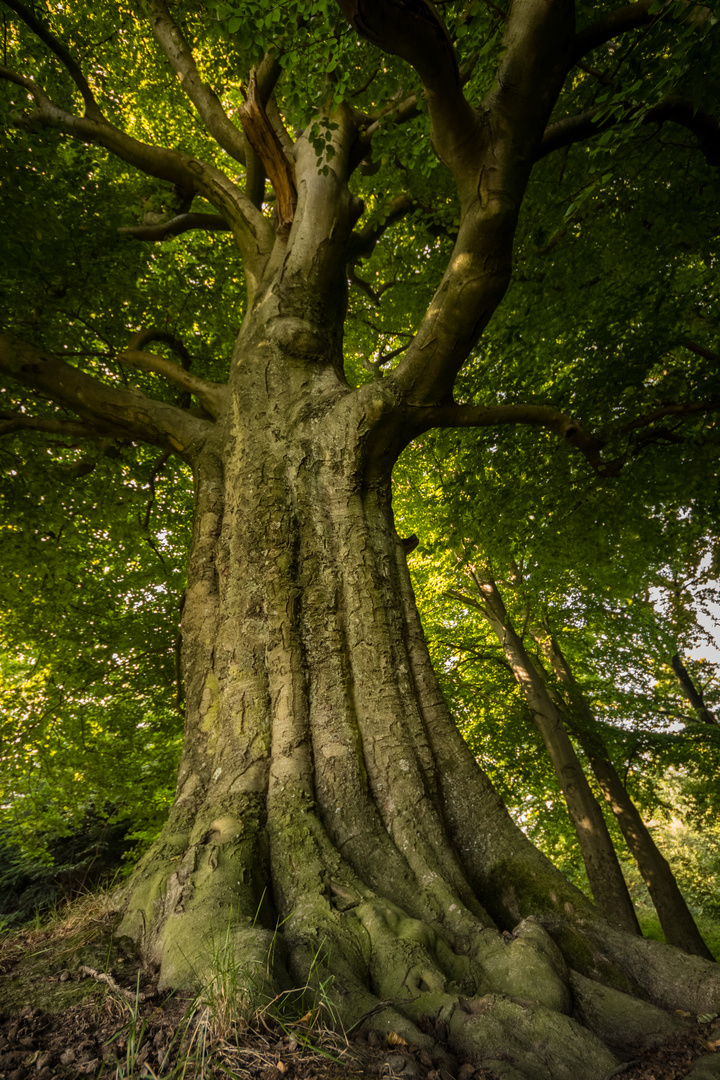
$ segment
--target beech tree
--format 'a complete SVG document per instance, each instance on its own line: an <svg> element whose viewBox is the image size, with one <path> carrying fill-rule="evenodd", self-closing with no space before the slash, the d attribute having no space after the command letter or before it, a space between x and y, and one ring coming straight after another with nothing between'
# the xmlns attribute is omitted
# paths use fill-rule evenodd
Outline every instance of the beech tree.
<svg viewBox="0 0 720 1080"><path fill-rule="evenodd" d="M151 323L127 313L123 346L116 345L129 299L142 277L128 254L103 331L92 307L64 310L57 297L93 289L110 240L105 220L74 214L41 304L20 289L0 344L0 369L8 380L2 430L104 449L147 444L191 468L195 509L181 628L186 717L177 793L165 828L132 875L120 932L135 938L167 987L201 979L220 935L231 943L243 985L260 996L323 975L344 1023L395 1031L419 1045L471 1056L495 1077L603 1078L622 1055L683 1025L665 1009L720 1010L720 977L714 964L624 932L564 879L515 826L451 720L432 670L406 566L410 542L395 531L390 475L403 448L433 427L494 428L511 425L546 429L600 476L614 476L631 456L553 400L513 401L499 384L494 402L456 401L454 390L511 283L515 231L536 162L620 130L631 140L672 127L706 179L720 162L720 138L707 83L716 19L704 6L643 1L603 12L576 10L571 0L515 0L507 12L492 5L391 1L194 5L151 0L141 8L48 5L42 12L5 0L4 100L18 133L9 153L18 192L43 189L43 178L77 169L75 143L91 156L82 184L65 188L75 208L104 184L103 208L112 213L137 172L159 181L140 196L141 222L115 221L129 240L166 244L192 230L231 234L224 291L244 288L241 327L229 357L214 313L201 357L159 317ZM425 305L366 347L348 319L348 282L376 303L393 282L368 280L357 265L382 251L391 262L396 229L416 261L446 255ZM619 438L667 439L663 420L705 422L716 402L698 375L691 392L612 416ZM38 199L34 215L16 214L26 253L43 235ZM73 280L71 253L98 229L82 283ZM678 347L711 366L715 355L703 330ZM188 326L201 337L205 305L198 301ZM162 278L154 288L158 313L168 303Z"/></svg>

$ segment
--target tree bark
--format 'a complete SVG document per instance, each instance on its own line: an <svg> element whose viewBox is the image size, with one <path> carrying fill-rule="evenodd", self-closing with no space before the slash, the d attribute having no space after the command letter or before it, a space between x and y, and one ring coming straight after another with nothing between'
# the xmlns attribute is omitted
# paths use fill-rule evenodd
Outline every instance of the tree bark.
<svg viewBox="0 0 720 1080"><path fill-rule="evenodd" d="M547 632L534 634L558 679L566 689L570 700L571 714L575 721L573 732L587 755L591 767L606 800L617 820L627 845L637 864L655 907L667 942L687 952L710 960L714 959L700 933L669 865L657 847L653 838L628 793L608 755L591 709L556 639Z"/></svg>

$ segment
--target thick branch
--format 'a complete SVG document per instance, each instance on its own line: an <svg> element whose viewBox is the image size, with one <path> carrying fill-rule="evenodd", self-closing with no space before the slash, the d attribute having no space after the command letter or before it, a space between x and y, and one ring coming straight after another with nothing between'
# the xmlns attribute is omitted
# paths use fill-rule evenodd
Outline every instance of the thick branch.
<svg viewBox="0 0 720 1080"><path fill-rule="evenodd" d="M432 406L450 403L455 378L502 299L510 281L514 233L535 153L567 73L574 32L573 0L513 0L505 36L506 51L497 78L497 86L477 113L477 128L472 131L474 157L463 159L468 170L461 176L455 172L461 200L461 223L449 265L407 353L388 379L409 405Z"/></svg>
<svg viewBox="0 0 720 1080"><path fill-rule="evenodd" d="M477 165L478 122L475 112L464 97L460 75L452 44L446 29L432 5L424 0L338 0L338 4L347 20L359 34L382 49L407 61L419 75L425 90L432 127L433 145L440 158L450 167L460 184L460 175Z"/></svg>
<svg viewBox="0 0 720 1080"><path fill-rule="evenodd" d="M147 174L172 182L184 190L192 190L202 195L217 208L230 223L250 275L254 279L259 262L263 262L272 245L272 228L241 189L217 168L181 151L143 143L103 120L75 116L56 106L33 80L5 68L0 68L0 77L30 90L37 108L25 118L25 123L52 127L82 141L100 146Z"/></svg>
<svg viewBox="0 0 720 1080"><path fill-rule="evenodd" d="M183 213L159 224L122 227L118 228L119 233L133 239L145 241L161 241L181 234L185 232L198 229L208 231L229 231L230 227L225 218L219 215L200 213Z"/></svg>
<svg viewBox="0 0 720 1080"><path fill-rule="evenodd" d="M172 17L164 0L151 0L151 19L153 32L178 77L183 89L195 107L209 132L229 155L242 164L246 164L246 153L242 132L234 125L225 112L217 96L210 86L201 79L192 52L179 27Z"/></svg>
<svg viewBox="0 0 720 1080"><path fill-rule="evenodd" d="M170 360L159 355L135 349L129 349L118 355L116 360L125 366L158 374L182 389L194 395L205 410L216 419L225 406L227 398L227 389L223 385L204 380Z"/></svg>
<svg viewBox="0 0 720 1080"><path fill-rule="evenodd" d="M190 458L212 427L209 422L191 416L172 405L150 398L133 388L121 389L109 385L75 368L58 358L33 346L0 335L0 370L17 382L71 410L81 418L85 425L105 431L110 426L114 434L141 440Z"/></svg>
<svg viewBox="0 0 720 1080"><path fill-rule="evenodd" d="M45 43L62 63L75 83L81 94L84 102L86 116L98 120L103 120L103 116L85 77L75 59L60 41L18 0L5 0L7 6L17 14L33 32L37 37Z"/></svg>

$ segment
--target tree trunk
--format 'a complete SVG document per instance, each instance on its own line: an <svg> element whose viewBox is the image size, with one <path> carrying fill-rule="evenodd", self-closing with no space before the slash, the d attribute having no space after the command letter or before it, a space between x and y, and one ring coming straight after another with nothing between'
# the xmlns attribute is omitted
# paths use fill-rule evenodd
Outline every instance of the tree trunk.
<svg viewBox="0 0 720 1080"><path fill-rule="evenodd" d="M478 583L482 598L482 609L502 646L516 680L523 691L556 773L580 847L594 899L601 908L631 933L640 934L639 923L601 810L591 790L580 762L565 729L562 715L551 698L520 638L514 629L496 584L491 578Z"/></svg>
<svg viewBox="0 0 720 1080"><path fill-rule="evenodd" d="M671 666L685 697L697 714L699 720L704 723L717 725L718 721L715 716L706 706L702 692L696 685L680 658L679 654L675 653L671 659Z"/></svg>
<svg viewBox="0 0 720 1080"><path fill-rule="evenodd" d="M609 758L596 724L592 711L558 643L550 633L535 635L559 681L566 687L575 721L574 733L586 754L605 798L617 820L627 845L637 864L655 907L667 942L689 953L713 960L682 895L669 865L659 850Z"/></svg>
<svg viewBox="0 0 720 1080"><path fill-rule="evenodd" d="M406 391L389 379L352 390L344 380L341 355L346 243L357 208L332 169L318 171L314 147L302 139L294 150L298 200L291 231L279 230L236 345L229 383L230 402L199 446L185 451L194 464L196 507L182 633L187 719L176 798L164 831L134 872L121 931L140 941L148 961L159 965L164 986L204 982L228 951L249 1012L287 988L321 984L343 1023L395 1031L451 1062L454 1053L473 1058L498 1080L600 1080L617 1065L616 1048L635 1048L681 1025L657 1008L720 1008L720 982L704 963L617 930L522 836L473 758L445 707L431 666L391 508L390 475L395 459L421 423ZM348 126L332 129L337 161L348 160Z"/></svg>

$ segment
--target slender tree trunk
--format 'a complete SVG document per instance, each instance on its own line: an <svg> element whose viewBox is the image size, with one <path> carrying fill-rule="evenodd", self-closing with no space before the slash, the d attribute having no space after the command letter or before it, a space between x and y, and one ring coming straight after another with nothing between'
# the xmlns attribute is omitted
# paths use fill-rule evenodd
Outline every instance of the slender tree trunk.
<svg viewBox="0 0 720 1080"><path fill-rule="evenodd" d="M713 960L678 886L669 864L660 852L608 756L591 709L556 639L548 632L536 632L535 636L559 681L567 690L575 723L573 730L587 756L605 798L617 820L627 845L637 864L655 907L667 942L689 953Z"/></svg>
<svg viewBox="0 0 720 1080"><path fill-rule="evenodd" d="M599 906L631 933L640 934L639 923L601 810L591 790L581 764L565 729L562 716L549 694L519 636L515 631L496 584L490 577L477 584L481 591L484 613L502 646L516 680L523 691L556 773L580 846L593 896Z"/></svg>
<svg viewBox="0 0 720 1080"><path fill-rule="evenodd" d="M704 723L717 725L718 721L714 714L709 710L705 704L702 692L693 680L680 658L679 654L675 653L671 659L671 666L683 693L691 706L695 711L700 721Z"/></svg>

